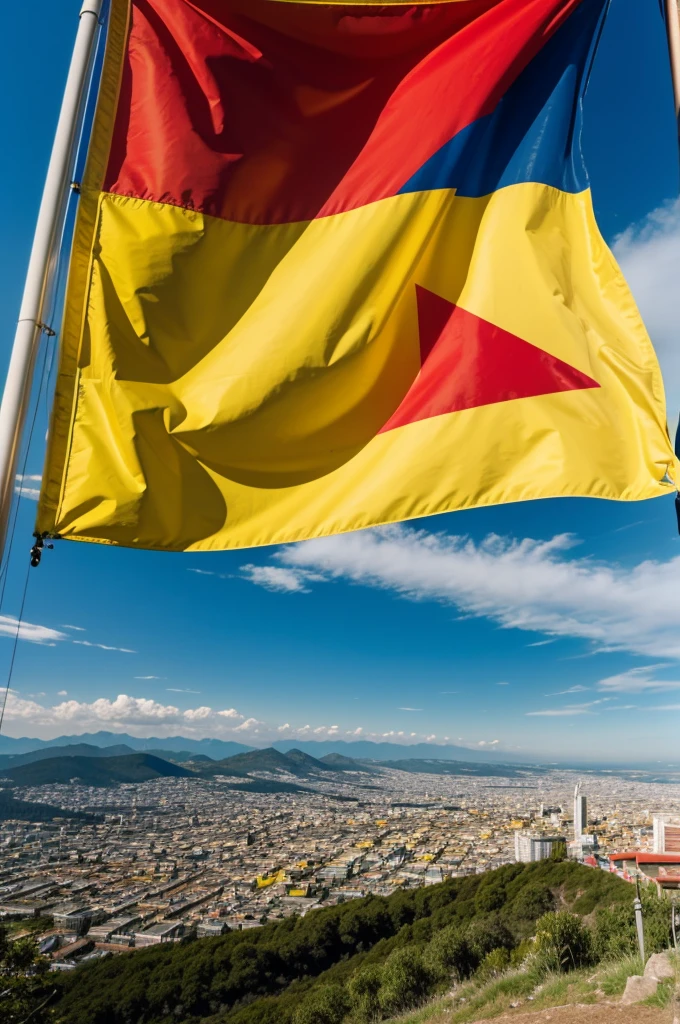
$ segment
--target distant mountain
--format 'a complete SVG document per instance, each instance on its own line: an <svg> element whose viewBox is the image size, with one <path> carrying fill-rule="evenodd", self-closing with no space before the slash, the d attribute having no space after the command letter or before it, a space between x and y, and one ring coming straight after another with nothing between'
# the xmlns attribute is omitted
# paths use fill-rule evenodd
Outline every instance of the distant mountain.
<svg viewBox="0 0 680 1024"><path fill-rule="evenodd" d="M115 733L107 731L101 731L94 733L86 733L79 735L62 736L47 740L26 737L14 738L0 734L0 754L21 754L43 748L84 743L104 748L113 744L125 744L133 750L140 751L162 749L168 751L203 753L214 759L220 759L253 749L253 747L236 742L217 739L204 739L200 740L184 737L135 737L125 733Z"/></svg>
<svg viewBox="0 0 680 1024"><path fill-rule="evenodd" d="M544 770L533 766L526 766L495 764L483 764L434 759L412 759L409 758L391 761L367 761L366 764L381 769L394 769L407 772L464 777L482 777L521 778L530 775L543 774Z"/></svg>
<svg viewBox="0 0 680 1024"><path fill-rule="evenodd" d="M297 748L319 759L330 753L343 754L355 760L373 760L424 759L453 760L484 763L495 762L516 762L522 760L516 756L486 748L482 751L457 746L422 743L412 745L389 743L377 743L366 740L347 741L330 739L315 741L288 740L273 743L274 748L283 752Z"/></svg>
<svg viewBox="0 0 680 1024"><path fill-rule="evenodd" d="M103 757L114 757L134 753L132 748L124 744L118 744L107 747L101 747L83 743L58 747L46 747L21 754L10 754L0 755L0 770L7 768L28 764L41 760L62 756Z"/></svg>
<svg viewBox="0 0 680 1024"><path fill-rule="evenodd" d="M297 748L294 748L286 752L285 757L301 770L306 773L310 771L330 771L337 770L330 765L308 754Z"/></svg>
<svg viewBox="0 0 680 1024"><path fill-rule="evenodd" d="M190 777L194 774L187 769L147 753L135 753L117 757L62 757L50 758L3 770L0 776L10 779L17 785L32 786L60 783L67 784L76 777L84 785L106 786L124 783L139 783L162 777Z"/></svg>
<svg viewBox="0 0 680 1024"><path fill-rule="evenodd" d="M333 753L329 753L320 758L320 763L326 764L335 770L339 770L373 772L379 769L366 762L360 762L343 754Z"/></svg>
<svg viewBox="0 0 680 1024"><path fill-rule="evenodd" d="M193 754L186 758L187 762L200 764L207 763L214 763L214 759L204 754Z"/></svg>

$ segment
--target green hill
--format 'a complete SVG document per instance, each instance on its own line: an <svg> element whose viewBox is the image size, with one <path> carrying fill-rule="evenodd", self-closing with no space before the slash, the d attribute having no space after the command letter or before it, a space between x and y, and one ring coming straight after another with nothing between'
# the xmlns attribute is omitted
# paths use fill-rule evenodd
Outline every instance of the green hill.
<svg viewBox="0 0 680 1024"><path fill-rule="evenodd" d="M306 778L311 772L328 772L334 769L300 750L293 749L285 754L271 747L237 754L213 763L201 766L201 772L208 774L220 774L236 776L247 776L255 772L267 772L271 773L284 772Z"/></svg>
<svg viewBox="0 0 680 1024"><path fill-rule="evenodd" d="M21 754L11 755L0 755L0 770L32 763L36 761L65 756L100 757L109 757L120 756L134 753L132 748L124 744L119 744L107 747L100 747L84 743L60 746L45 747Z"/></svg>
<svg viewBox="0 0 680 1024"><path fill-rule="evenodd" d="M56 1017L65 1024L236 1024L351 1024L389 1017L399 993L401 1011L409 1007L492 964L504 965L527 955L527 937L535 934L537 920L553 908L594 917L591 946L593 959L636 949L631 887L617 877L569 862L546 861L528 865L511 865L483 875L470 876L411 891L400 889L389 897L368 897L250 930L168 947L155 947L83 967L67 976L54 978L61 995L55 1002ZM668 943L669 908L654 899L660 910L646 904L650 952ZM582 934L587 932L578 919L566 916ZM581 939L575 953L581 957L585 940Z"/></svg>
<svg viewBox="0 0 680 1024"><path fill-rule="evenodd" d="M191 777L194 773L184 768L147 753L135 753L117 757L59 757L46 759L4 770L0 775L22 786L33 786L58 783L67 784L75 779L86 785L99 786L143 782L162 777Z"/></svg>
<svg viewBox="0 0 680 1024"><path fill-rule="evenodd" d="M385 769L393 769L413 773L476 777L522 778L528 775L544 774L546 770L533 766L522 766L503 764L488 764L436 759L411 759L407 758L399 760L374 762L367 761L366 764Z"/></svg>
<svg viewBox="0 0 680 1024"><path fill-rule="evenodd" d="M90 822L94 822L98 820L97 816L82 812L66 811L52 805L40 803L35 803L14 798L8 790L0 790L0 821L9 821L16 820L36 823L49 821L55 818L67 818Z"/></svg>

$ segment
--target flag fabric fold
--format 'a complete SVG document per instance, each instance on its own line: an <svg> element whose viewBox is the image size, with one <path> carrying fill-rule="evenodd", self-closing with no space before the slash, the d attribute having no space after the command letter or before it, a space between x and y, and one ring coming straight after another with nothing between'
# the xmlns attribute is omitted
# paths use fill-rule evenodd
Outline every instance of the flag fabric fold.
<svg viewBox="0 0 680 1024"><path fill-rule="evenodd" d="M666 426L663 387L655 354L628 288L596 225L580 141L583 99L609 0L453 0L424 4L320 4L280 0L112 0L107 51L72 253L57 387L37 529L67 538L167 550L209 550L293 541L458 509L543 497L582 496L635 500L669 493L675 464Z"/></svg>

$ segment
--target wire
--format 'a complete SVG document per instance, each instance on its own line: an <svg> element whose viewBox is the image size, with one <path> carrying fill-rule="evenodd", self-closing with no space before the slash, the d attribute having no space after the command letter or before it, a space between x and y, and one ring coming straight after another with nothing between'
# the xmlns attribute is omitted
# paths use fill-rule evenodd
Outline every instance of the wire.
<svg viewBox="0 0 680 1024"><path fill-rule="evenodd" d="M0 731L1 733L9 693L12 679L19 638L23 619L23 615L27 594L30 570L30 564L28 564L26 570L21 605L13 641L12 653L0 713Z"/></svg>

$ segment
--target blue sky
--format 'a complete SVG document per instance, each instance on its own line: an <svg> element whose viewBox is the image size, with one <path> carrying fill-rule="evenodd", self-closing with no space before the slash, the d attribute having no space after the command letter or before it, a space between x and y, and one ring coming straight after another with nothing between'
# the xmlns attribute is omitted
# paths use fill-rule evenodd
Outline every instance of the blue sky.
<svg viewBox="0 0 680 1024"><path fill-rule="evenodd" d="M10 735L52 736L107 728L142 735L215 735L263 746L273 738L338 736L459 743L552 758L677 758L680 723L680 546L671 499L632 504L571 500L528 503L443 516L379 534L367 533L284 549L193 555L158 554L69 543L60 543L31 575L4 730ZM645 315L665 371L671 418L680 406L680 348L677 338L680 225L677 146L664 31L656 0L614 0L587 100L585 146L600 224L621 259ZM56 4L38 0L29 7L13 4L5 14L0 65L3 225L0 241L0 359L6 364L50 144L77 18L78 0ZM30 495L22 499L0 622L0 671L6 673L22 590L35 506ZM26 465L27 476L40 476L46 420L43 399Z"/></svg>

